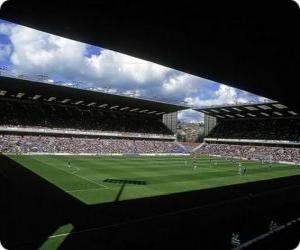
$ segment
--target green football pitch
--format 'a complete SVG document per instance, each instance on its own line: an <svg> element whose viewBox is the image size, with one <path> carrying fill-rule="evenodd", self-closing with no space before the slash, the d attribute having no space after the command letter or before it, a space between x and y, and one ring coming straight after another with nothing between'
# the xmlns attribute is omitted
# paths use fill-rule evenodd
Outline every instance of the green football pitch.
<svg viewBox="0 0 300 250"><path fill-rule="evenodd" d="M21 244L22 238L26 238L25 242L32 240L40 243L29 249L57 249L71 235L75 235L70 239L75 239L85 233L89 233L90 228L100 229L106 225L101 216L100 220L86 222L84 211L88 211L87 218L92 210L84 210L95 206L95 213L98 214L97 209L106 203L109 207L117 201L131 200L140 198L166 195L210 188L282 177L300 174L300 167L282 164L263 164L253 161L242 161L242 166L246 167L247 171L244 175L239 175L239 160L232 161L217 157L199 156L194 159L190 156L85 156L7 155L4 159L10 158L11 165L7 163L6 168L3 163L4 174L10 173L9 179L14 183L15 191L10 194L15 195L15 199L11 198L16 204L11 206L12 210L6 226L12 229L11 233L15 233L13 242ZM18 213L23 211L26 213L22 218L23 224L18 220ZM83 225L77 222L77 216L84 219ZM112 216L111 221L116 219L109 212L106 217ZM16 220L18 226L14 227L12 221ZM58 205L50 203L58 199ZM39 236L32 237L33 232ZM18 203L25 200L25 204ZM13 171L9 171L9 165ZM42 185L44 182L47 188ZM42 178L32 178L36 176Z"/></svg>
<svg viewBox="0 0 300 250"><path fill-rule="evenodd" d="M203 189L274 178L300 174L300 167L283 164L263 164L252 161L242 161L242 166L245 166L247 170L245 175L238 175L239 169L237 160L233 161L222 158L214 158L212 160L207 156L198 156L195 161L189 156L138 156L140 157L127 156L32 156L10 155L9 157L24 167L45 179L65 192L86 204L95 204L113 202L117 200L125 200L142 198Z"/></svg>

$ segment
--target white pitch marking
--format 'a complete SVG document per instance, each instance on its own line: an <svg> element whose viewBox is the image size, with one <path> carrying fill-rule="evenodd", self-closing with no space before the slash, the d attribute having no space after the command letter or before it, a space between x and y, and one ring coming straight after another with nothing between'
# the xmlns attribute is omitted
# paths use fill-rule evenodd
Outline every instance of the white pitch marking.
<svg viewBox="0 0 300 250"><path fill-rule="evenodd" d="M101 187L107 188L108 190L108 187L102 184L100 184L94 181L89 179L89 178L84 177L75 173L70 172L66 171L63 169L58 168L54 166L52 167L54 167L65 172L73 175L83 179L87 181L95 184ZM51 164L50 166L52 166Z"/></svg>
<svg viewBox="0 0 300 250"><path fill-rule="evenodd" d="M70 193L75 192L80 192L94 190L98 190L107 189L103 187L99 187L101 188L97 188L83 189L71 190L65 191Z"/></svg>
<svg viewBox="0 0 300 250"><path fill-rule="evenodd" d="M51 167L53 167L66 173L71 174L75 176L83 179L87 181L97 185L98 186L103 187L108 189L108 187L104 185L98 183L85 177L78 175L75 173L69 172L65 170L52 165L48 164L36 159L38 161Z"/></svg>
<svg viewBox="0 0 300 250"><path fill-rule="evenodd" d="M80 171L80 168L79 168L75 166L74 167L72 166L74 168L76 168L76 170L71 172L70 173L74 174Z"/></svg>

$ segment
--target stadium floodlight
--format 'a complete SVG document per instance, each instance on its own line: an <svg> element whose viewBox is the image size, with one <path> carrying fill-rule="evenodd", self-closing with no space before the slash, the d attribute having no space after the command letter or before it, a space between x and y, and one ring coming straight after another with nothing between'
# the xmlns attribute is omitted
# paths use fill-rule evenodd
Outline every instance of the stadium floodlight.
<svg viewBox="0 0 300 250"><path fill-rule="evenodd" d="M88 104L86 105L88 106L92 106L96 104L96 102L92 102Z"/></svg>
<svg viewBox="0 0 300 250"><path fill-rule="evenodd" d="M21 92L17 94L16 97L18 98L22 98L25 94L26 93L21 93Z"/></svg>
<svg viewBox="0 0 300 250"><path fill-rule="evenodd" d="M264 110L268 110L273 109L269 106L265 105L258 105L260 106L256 106Z"/></svg>
<svg viewBox="0 0 300 250"><path fill-rule="evenodd" d="M151 111L146 114L153 114L159 111Z"/></svg>
<svg viewBox="0 0 300 250"><path fill-rule="evenodd" d="M277 111L274 111L273 113L279 116L282 116L283 114Z"/></svg>
<svg viewBox="0 0 300 250"><path fill-rule="evenodd" d="M259 113L265 116L270 116L270 115L264 112Z"/></svg>
<svg viewBox="0 0 300 250"><path fill-rule="evenodd" d="M49 97L47 101L51 102L52 101L56 99L56 97L50 97L50 99Z"/></svg>
<svg viewBox="0 0 300 250"><path fill-rule="evenodd" d="M39 99L41 96L42 95L34 95L32 99L35 100Z"/></svg>
<svg viewBox="0 0 300 250"><path fill-rule="evenodd" d="M165 112L158 112L160 113L156 113L156 115L159 115L167 113Z"/></svg>
<svg viewBox="0 0 300 250"><path fill-rule="evenodd" d="M236 114L236 116L243 118L246 116L240 114Z"/></svg>
<svg viewBox="0 0 300 250"><path fill-rule="evenodd" d="M247 107L243 107L245 108L252 111L259 110L255 107L251 106L245 106Z"/></svg>
<svg viewBox="0 0 300 250"><path fill-rule="evenodd" d="M226 118L224 116L220 115L215 115L220 118Z"/></svg>
<svg viewBox="0 0 300 250"><path fill-rule="evenodd" d="M228 114L224 115L230 118L234 118L234 116Z"/></svg>
<svg viewBox="0 0 300 250"><path fill-rule="evenodd" d="M82 100L75 102L76 105L82 104L84 101L80 101Z"/></svg>
<svg viewBox="0 0 300 250"><path fill-rule="evenodd" d="M225 111L226 112L231 112L227 109L223 108L221 110Z"/></svg>
<svg viewBox="0 0 300 250"><path fill-rule="evenodd" d="M248 113L246 114L252 117L256 117L257 116L251 113Z"/></svg>
<svg viewBox="0 0 300 250"><path fill-rule="evenodd" d="M64 100L60 102L65 103L66 103L70 101L72 99L64 99Z"/></svg>
<svg viewBox="0 0 300 250"><path fill-rule="evenodd" d="M233 110L241 112L242 110L238 108L234 107L231 109L235 109Z"/></svg>
<svg viewBox="0 0 300 250"><path fill-rule="evenodd" d="M293 111L289 111L287 112L293 115L297 115L299 114Z"/></svg>
<svg viewBox="0 0 300 250"><path fill-rule="evenodd" d="M111 106L110 109L115 109L119 107L118 105L113 105L115 106Z"/></svg>
<svg viewBox="0 0 300 250"><path fill-rule="evenodd" d="M210 111L217 113L218 113L220 112L214 109L210 109Z"/></svg>
<svg viewBox="0 0 300 250"><path fill-rule="evenodd" d="M288 107L284 105L283 105L279 103L277 104L272 104L273 106L279 109L285 109Z"/></svg>
<svg viewBox="0 0 300 250"><path fill-rule="evenodd" d="M102 108L103 108L109 105L107 104L102 104L97 107Z"/></svg>
<svg viewBox="0 0 300 250"><path fill-rule="evenodd" d="M143 113L148 111L150 111L146 109L144 110L139 111L139 113Z"/></svg>
<svg viewBox="0 0 300 250"><path fill-rule="evenodd" d="M5 96L5 95L7 92L8 91L2 90L0 92L0 96Z"/></svg>
<svg viewBox="0 0 300 250"><path fill-rule="evenodd" d="M133 112L139 110L139 108L133 108L135 109L131 109L130 112Z"/></svg>
<svg viewBox="0 0 300 250"><path fill-rule="evenodd" d="M131 107L126 107L128 106L124 107L120 109L122 111L127 110Z"/></svg>

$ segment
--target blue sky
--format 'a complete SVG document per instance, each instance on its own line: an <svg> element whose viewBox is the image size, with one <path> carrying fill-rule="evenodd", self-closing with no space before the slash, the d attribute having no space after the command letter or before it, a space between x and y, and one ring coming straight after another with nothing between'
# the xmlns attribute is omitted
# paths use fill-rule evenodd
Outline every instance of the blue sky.
<svg viewBox="0 0 300 250"><path fill-rule="evenodd" d="M190 105L197 106L221 104L231 104L237 102L264 101L264 97L259 97L250 93L199 77L126 55L105 49L56 36L5 21L0 19L0 66L7 68L15 74L41 75L45 75L47 82L55 84L66 84L71 86L136 96L137 97L145 97L170 102L180 103L184 102ZM202 114L191 110L180 112L179 117L182 121L192 122L196 122L202 119Z"/></svg>

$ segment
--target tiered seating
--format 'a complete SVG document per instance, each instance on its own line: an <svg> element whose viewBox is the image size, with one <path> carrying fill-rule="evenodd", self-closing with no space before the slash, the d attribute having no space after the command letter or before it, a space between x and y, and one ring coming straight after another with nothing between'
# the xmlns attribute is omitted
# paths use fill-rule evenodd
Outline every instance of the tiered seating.
<svg viewBox="0 0 300 250"><path fill-rule="evenodd" d="M20 101L1 101L0 118L0 126L4 127L0 135L0 152L9 153L28 153L32 152L47 153L93 153L97 154L124 153L174 153L184 151L180 147L173 142L168 141L168 137L163 140L163 135L172 135L173 133L154 115L144 115L141 113L134 114L130 112L125 113L111 110L102 110L90 107L81 108L73 105L60 105L42 102L37 103L29 101L24 102ZM102 133L82 133L91 131L98 132L114 132L109 135ZM79 133L66 133L74 130ZM155 138L155 140L148 140L144 138ZM13 129L18 128L15 130L8 130L8 128ZM56 132L61 130L61 134ZM27 131L29 127L31 131Z"/></svg>
<svg viewBox="0 0 300 250"><path fill-rule="evenodd" d="M271 119L236 119L220 120L216 127L215 127L207 137L214 138L247 139L277 140L281 140L300 141L300 118L273 118Z"/></svg>
<svg viewBox="0 0 300 250"><path fill-rule="evenodd" d="M137 133L160 134L173 134L155 115L149 116L138 113L136 114L128 112L127 114L110 110L102 110L91 108L90 109L86 108L85 109L74 106L62 106L43 103L38 103L28 102L30 103L19 102L1 101L0 117L1 115L0 126L7 126L33 127L46 128L77 129L96 131L106 131L129 132Z"/></svg>
<svg viewBox="0 0 300 250"><path fill-rule="evenodd" d="M173 142L164 141L142 140L114 139L93 138L71 137L35 136L23 135L25 136L15 135L0 135L0 152L7 153L30 153L34 152L45 153L86 153L103 154L120 153L124 154L135 153L179 153L184 150L178 146Z"/></svg>
<svg viewBox="0 0 300 250"><path fill-rule="evenodd" d="M247 145L242 145L220 144L211 144L211 143L203 146L197 150L198 153L211 154L216 155L236 157L240 157L245 158L262 160L269 161L277 161L300 162L300 148L280 147L261 146Z"/></svg>

